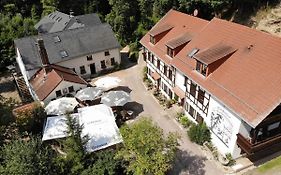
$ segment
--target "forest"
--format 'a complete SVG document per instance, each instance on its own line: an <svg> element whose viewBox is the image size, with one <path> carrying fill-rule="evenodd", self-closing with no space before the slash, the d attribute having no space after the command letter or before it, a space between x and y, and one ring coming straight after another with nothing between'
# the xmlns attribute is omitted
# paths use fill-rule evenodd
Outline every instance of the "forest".
<svg viewBox="0 0 281 175"><path fill-rule="evenodd" d="M53 11L57 10L68 14L71 13L78 15L90 13L98 13L102 21L106 22L110 24L118 39L122 46L129 44L131 45L133 49L138 47L138 40L168 11L172 8L188 14L193 14L194 10L198 10L198 17L206 19L212 19L214 16L226 19L230 19L234 11L244 17L243 15L245 11L252 12L261 6L269 3L273 3L279 0L274 0L270 1L266 0L138 0L134 1L128 0L42 0L38 1L32 0L0 0L0 70L4 71L6 66L14 63L15 53L13 42L14 39L22 37L37 34L33 26L45 15Z"/></svg>

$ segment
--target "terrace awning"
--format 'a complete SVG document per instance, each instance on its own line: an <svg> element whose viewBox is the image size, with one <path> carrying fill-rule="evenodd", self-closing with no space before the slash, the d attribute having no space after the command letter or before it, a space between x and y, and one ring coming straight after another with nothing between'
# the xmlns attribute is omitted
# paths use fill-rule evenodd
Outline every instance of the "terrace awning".
<svg viewBox="0 0 281 175"><path fill-rule="evenodd" d="M89 87L79 90L75 96L77 98L80 100L84 101L87 100L94 100L98 97L103 93L103 89L98 87Z"/></svg>
<svg viewBox="0 0 281 175"><path fill-rule="evenodd" d="M82 137L88 135L89 140L86 144L86 152L92 152L109 147L110 146L120 143L123 141L118 128L115 122L115 118L111 108L103 104L92 106L89 107L79 108L77 114L71 114L70 117L74 117L83 127L81 135ZM68 137L66 121L67 119L65 115L61 116L49 117L48 118L44 129L42 141Z"/></svg>
<svg viewBox="0 0 281 175"><path fill-rule="evenodd" d="M111 107L118 106L123 106L127 103L131 101L130 94L126 92L122 91L111 91L109 92L103 96L102 95L101 102L102 103L106 105Z"/></svg>
<svg viewBox="0 0 281 175"><path fill-rule="evenodd" d="M175 94L181 99L185 98L185 92L182 90L177 86L176 86L172 89Z"/></svg>
<svg viewBox="0 0 281 175"><path fill-rule="evenodd" d="M154 80L156 80L160 79L160 75L156 72L153 72L151 75Z"/></svg>

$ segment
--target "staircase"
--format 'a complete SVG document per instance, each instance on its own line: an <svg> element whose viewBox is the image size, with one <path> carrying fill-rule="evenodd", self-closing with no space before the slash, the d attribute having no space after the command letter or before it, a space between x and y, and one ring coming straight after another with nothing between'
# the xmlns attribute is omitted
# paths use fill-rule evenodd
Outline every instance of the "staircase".
<svg viewBox="0 0 281 175"><path fill-rule="evenodd" d="M21 98L23 102L29 102L33 101L33 99L24 80L23 76L18 74L13 74L14 79L16 84L17 89Z"/></svg>

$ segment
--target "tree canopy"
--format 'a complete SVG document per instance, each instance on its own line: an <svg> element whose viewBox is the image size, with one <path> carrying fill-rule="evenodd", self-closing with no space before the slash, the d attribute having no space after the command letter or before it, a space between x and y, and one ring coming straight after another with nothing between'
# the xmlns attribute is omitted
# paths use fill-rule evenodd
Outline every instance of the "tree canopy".
<svg viewBox="0 0 281 175"><path fill-rule="evenodd" d="M179 137L172 133L165 137L162 129L157 126L153 124L151 120L144 118L135 123L131 125L126 125L122 127L120 131L123 137L124 147L118 152L118 156L128 162L127 171L128 173L139 174L159 174L157 175L165 174L165 172L171 168L171 162L174 161L176 149L178 145L177 139Z"/></svg>
<svg viewBox="0 0 281 175"><path fill-rule="evenodd" d="M40 139L33 136L29 141L19 140L14 140L9 143L4 145L1 149L1 160L3 160L0 165L0 174L20 174L24 175L35 174L55 174L53 166L52 159L54 152L47 146L43 146Z"/></svg>

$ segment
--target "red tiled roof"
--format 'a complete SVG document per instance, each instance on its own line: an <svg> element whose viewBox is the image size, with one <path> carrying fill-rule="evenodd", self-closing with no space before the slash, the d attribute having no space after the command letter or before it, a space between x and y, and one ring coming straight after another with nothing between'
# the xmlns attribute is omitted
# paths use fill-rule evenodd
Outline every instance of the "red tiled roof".
<svg viewBox="0 0 281 175"><path fill-rule="evenodd" d="M31 78L30 82L37 95L40 100L44 100L62 81L66 81L81 84L87 84L87 82L73 71L70 69L61 66L55 65L49 65L50 67L46 69L40 68L42 69L38 70L36 74Z"/></svg>
<svg viewBox="0 0 281 175"><path fill-rule="evenodd" d="M146 34L140 42L149 50L158 56L165 62L171 63L175 67L201 86L215 98L221 102L245 121L252 126L255 127L263 120L281 103L281 76L280 72L281 68L281 39L265 33L237 24L215 18L208 23L200 19L181 14L173 10L167 13L158 23L170 23L175 27L155 45L150 44ZM186 56L195 48L200 48L199 53L221 42L225 43L233 48L237 49L234 53L206 78L199 74L195 69L196 61ZM165 55L166 51L163 46L168 40L182 34L182 30L176 30L182 27L182 23L177 23L177 21L183 21L190 24L190 30L197 31L196 34L188 44L172 59L168 59ZM191 25L194 24L194 29Z"/></svg>
<svg viewBox="0 0 281 175"><path fill-rule="evenodd" d="M32 110L36 104L37 105L38 105L37 102L33 102L31 103L25 104L21 106L17 107L13 109L13 114L16 115L19 113L29 110Z"/></svg>
<svg viewBox="0 0 281 175"><path fill-rule="evenodd" d="M218 99L231 110L239 116L245 121L254 127L258 125L262 120L266 118L269 113L281 102L281 88L279 88L281 81L281 77L279 73L281 69L281 52L280 48L281 44L281 39L259 31L237 24L214 18L200 33L197 37L192 40L173 60L173 65L182 71L188 76L203 87L210 93ZM202 49L207 48L221 41L225 42L238 50L212 73L206 78L199 76L197 72L192 69L195 67L195 59L186 59L186 54L196 47Z"/></svg>
<svg viewBox="0 0 281 175"><path fill-rule="evenodd" d="M167 48L166 43L171 40L177 38L180 34L184 33L188 33L194 37L208 22L208 21L191 16L174 10L170 10L155 26L154 28L167 24L174 27L163 37L163 38L154 45L149 42L150 38L149 33L148 33L141 39L140 43L155 54L158 57L167 64L170 64L171 58L167 55L166 54Z"/></svg>

